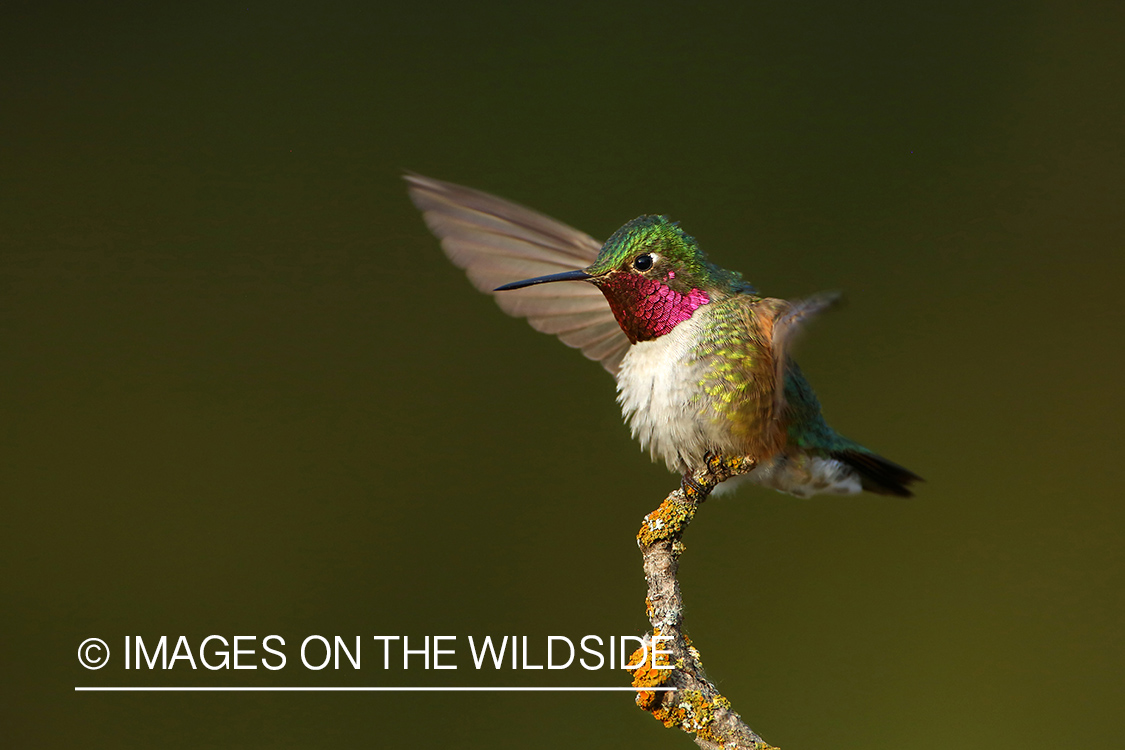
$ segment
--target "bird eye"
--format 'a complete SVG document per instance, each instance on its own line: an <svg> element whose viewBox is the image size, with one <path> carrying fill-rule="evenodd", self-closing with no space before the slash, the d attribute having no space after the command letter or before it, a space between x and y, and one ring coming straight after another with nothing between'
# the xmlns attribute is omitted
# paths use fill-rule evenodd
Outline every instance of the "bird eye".
<svg viewBox="0 0 1125 750"><path fill-rule="evenodd" d="M652 254L647 253L639 256L634 260L633 265L636 270L644 272L648 270L653 266L654 260Z"/></svg>

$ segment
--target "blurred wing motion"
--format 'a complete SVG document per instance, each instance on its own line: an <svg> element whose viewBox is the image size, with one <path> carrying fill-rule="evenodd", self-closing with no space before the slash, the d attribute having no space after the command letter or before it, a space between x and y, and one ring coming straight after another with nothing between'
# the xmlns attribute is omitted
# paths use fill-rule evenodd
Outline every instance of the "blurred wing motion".
<svg viewBox="0 0 1125 750"><path fill-rule="evenodd" d="M786 415L790 420L788 428L790 445L794 445L793 429L795 424L811 446L805 448L808 457L820 456L809 465L792 456L784 466L792 467L791 474L798 476L821 459L835 459L856 473L861 489L878 494L911 497L910 484L923 480L918 475L871 451L860 444L835 432L825 423L815 396L800 370L792 360L792 352L795 341L812 318L838 303L840 299L839 293L824 293L802 300L784 303L773 322L772 341L776 382L784 385L774 389L774 418ZM782 471L777 477L783 482L787 479ZM773 484L784 491L793 491L785 486Z"/></svg>
<svg viewBox="0 0 1125 750"><path fill-rule="evenodd" d="M420 209L430 230L440 239L444 251L453 263L464 270L478 290L491 294L497 286L528 278L585 268L597 258L602 244L589 236L537 212L483 192L413 174L405 175L411 200ZM558 336L566 345L581 349L586 357L600 362L610 373L615 374L630 344L600 290L591 284L567 282L539 285L494 296L498 304L507 314L526 318L535 329Z"/></svg>
<svg viewBox="0 0 1125 750"><path fill-rule="evenodd" d="M773 323L772 336L772 346L775 379L774 404L773 413L777 420L785 411L785 395L784 380L794 344L806 324L814 317L837 304L842 296L837 292L827 292L814 295L808 298L788 303L786 308L778 314Z"/></svg>

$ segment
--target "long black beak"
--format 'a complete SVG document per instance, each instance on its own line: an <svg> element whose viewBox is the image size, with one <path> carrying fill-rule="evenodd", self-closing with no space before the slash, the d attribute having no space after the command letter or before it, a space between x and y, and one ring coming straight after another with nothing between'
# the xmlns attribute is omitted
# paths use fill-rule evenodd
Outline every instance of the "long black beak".
<svg viewBox="0 0 1125 750"><path fill-rule="evenodd" d="M574 281L587 280L593 277L581 269L542 276L520 281L514 282L497 287L494 291L505 291L518 289L538 284L562 281Z"/></svg>

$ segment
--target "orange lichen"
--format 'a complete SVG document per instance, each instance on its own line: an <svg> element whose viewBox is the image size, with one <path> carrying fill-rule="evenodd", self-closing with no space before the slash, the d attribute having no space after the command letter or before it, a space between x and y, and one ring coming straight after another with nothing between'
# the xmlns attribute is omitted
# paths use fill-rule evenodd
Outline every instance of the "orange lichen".
<svg viewBox="0 0 1125 750"><path fill-rule="evenodd" d="M691 689L678 690L673 693L642 690L637 691L636 703L669 728L677 727L717 745L722 745L731 739L713 725L718 711L731 711L731 702L717 692L710 697L703 691ZM673 665L668 655L663 653L657 657L650 657L633 670L633 686L638 688L670 686L674 673L685 668L684 659L676 659ZM687 637L683 636L688 652L698 668L702 669L699 654ZM630 658L629 664L641 662L645 649L637 649ZM767 744L761 744L758 750L779 750ZM656 670L656 666L673 668ZM656 630L653 635L660 635L660 631ZM654 665L653 658L658 659Z"/></svg>
<svg viewBox="0 0 1125 750"><path fill-rule="evenodd" d="M647 514L637 536L638 545L642 547L647 547L661 540L677 537L690 522L694 514L696 507L695 503L688 502L674 493L666 497L657 510Z"/></svg>
<svg viewBox="0 0 1125 750"><path fill-rule="evenodd" d="M702 692L695 690L683 690L674 694L674 705L667 707L661 707L652 711L654 717L663 722L666 727L679 727L684 731L690 733L699 733L709 739L715 739L703 733L714 718L714 712L715 704L707 699Z"/></svg>
<svg viewBox="0 0 1125 750"><path fill-rule="evenodd" d="M660 654L655 653L655 647L649 647L648 652L652 655L647 655L645 649L638 649L632 655L628 663L632 664L640 662L640 666L631 671L633 678L633 686L638 688L647 687L659 687L665 685L679 662L675 665L670 662L669 657L667 643L661 643ZM653 710L657 702L658 692L641 690L637 694L636 701L637 705L647 710ZM660 636L660 631L656 630L653 637ZM647 656L643 662L639 660Z"/></svg>
<svg viewBox="0 0 1125 750"><path fill-rule="evenodd" d="M647 515L637 536L638 545L645 548L658 541L678 538L692 519L698 506L718 483L734 476L746 473L754 468L756 461L749 457L723 458L709 455L706 469L697 471L690 479L686 478L682 489L668 495L658 509Z"/></svg>
<svg viewBox="0 0 1125 750"><path fill-rule="evenodd" d="M706 467L684 478L682 489L670 493L657 509L646 516L636 538L645 558L646 577L649 581L649 595L646 599L646 613L651 623L669 628L673 640L667 652L646 660L646 649L637 649L628 662L640 665L631 671L637 704L668 727L678 727L697 736L700 743L722 747L746 747L748 742L757 750L777 750L757 737L731 709L731 705L704 676L699 652L677 628L683 611L675 579L677 558L685 551L681 537L700 504L720 481L752 471L757 463L750 457L726 459L709 455ZM653 638L660 635L660 629L655 629Z"/></svg>

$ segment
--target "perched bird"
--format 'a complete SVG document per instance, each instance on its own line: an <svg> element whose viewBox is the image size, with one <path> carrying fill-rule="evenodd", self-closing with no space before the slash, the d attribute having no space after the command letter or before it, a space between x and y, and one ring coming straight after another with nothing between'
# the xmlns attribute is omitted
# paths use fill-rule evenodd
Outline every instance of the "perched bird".
<svg viewBox="0 0 1125 750"><path fill-rule="evenodd" d="M500 308L598 361L616 378L619 403L633 434L650 453L690 483L693 473L705 469L708 458L749 458L755 467L746 476L758 484L802 497L824 492L844 494L866 491L907 497L918 476L832 430L822 417L818 400L789 353L794 335L806 320L834 302L832 294L794 302L760 296L739 274L712 264L692 237L662 215L644 215L625 224L604 244L547 216L483 192L408 173L408 192L452 262L461 267L479 290L494 294Z"/></svg>

